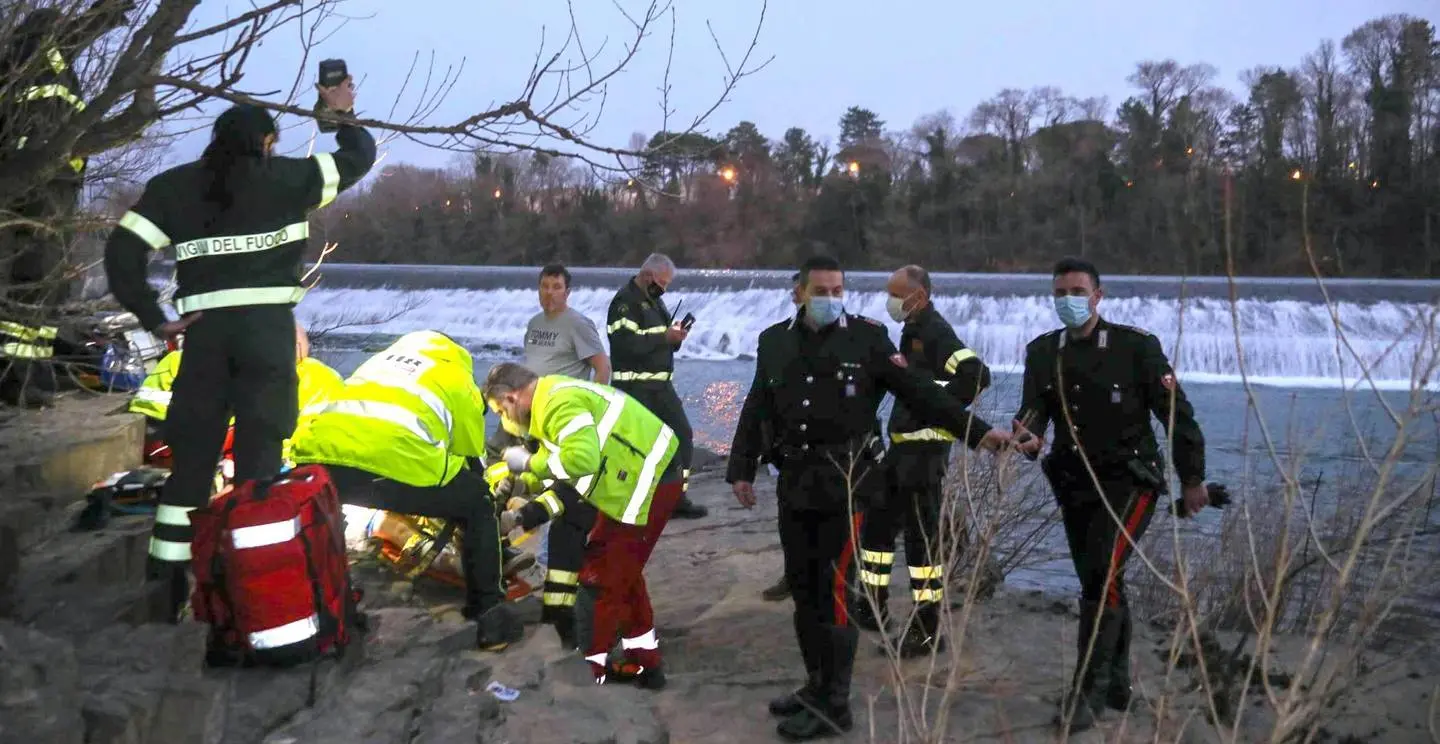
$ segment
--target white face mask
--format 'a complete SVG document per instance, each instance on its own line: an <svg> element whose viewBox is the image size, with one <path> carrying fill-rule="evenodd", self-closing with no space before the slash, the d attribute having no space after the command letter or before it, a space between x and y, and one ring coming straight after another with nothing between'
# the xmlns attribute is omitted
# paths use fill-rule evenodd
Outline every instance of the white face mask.
<svg viewBox="0 0 1440 744"><path fill-rule="evenodd" d="M894 321L903 323L907 319L907 314L904 309L905 299L897 297L891 296L887 298L886 308L889 315Z"/></svg>

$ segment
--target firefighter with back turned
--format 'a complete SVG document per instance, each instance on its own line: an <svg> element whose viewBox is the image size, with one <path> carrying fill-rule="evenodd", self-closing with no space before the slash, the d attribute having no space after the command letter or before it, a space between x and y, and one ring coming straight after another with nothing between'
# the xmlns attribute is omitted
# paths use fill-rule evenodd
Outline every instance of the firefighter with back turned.
<svg viewBox="0 0 1440 744"><path fill-rule="evenodd" d="M1204 436L1157 338L1144 330L1107 321L1097 311L1103 293L1097 269L1087 261L1067 257L1053 268L1053 302L1063 327L1032 339L1026 350L1021 409L1012 425L1016 449L1031 456L1039 454L1047 428L1054 423L1054 443L1041 464L1060 505L1065 533L1081 589L1081 620L1076 671L1055 723L1076 731L1091 728L1103 709L1127 710L1131 699L1129 652L1132 624L1123 579L1125 563L1152 518L1157 502L1167 491L1162 455L1149 421L1152 414L1167 428L1182 489L1184 515L1193 515L1210 503L1205 483Z"/></svg>
<svg viewBox="0 0 1440 744"><path fill-rule="evenodd" d="M856 538L855 514L869 493L882 486L878 474L872 474L880 443L875 434L876 412L887 390L911 407L925 423L953 430L973 448L1000 449L1011 433L991 428L930 380L910 369L907 359L896 351L883 324L844 312L844 276L838 261L820 256L807 261L800 272L805 305L792 322L768 328L760 337L754 377L733 442L726 476L739 502L747 508L755 504L753 483L758 462L764 450L763 424L770 423L781 459L777 493L780 504L780 536L787 577L794 601L794 626L808 677L802 689L772 701L769 712L783 719L777 731L788 740L802 741L833 735L853 727L848 698L859 630L849 622L845 573L853 563Z"/></svg>

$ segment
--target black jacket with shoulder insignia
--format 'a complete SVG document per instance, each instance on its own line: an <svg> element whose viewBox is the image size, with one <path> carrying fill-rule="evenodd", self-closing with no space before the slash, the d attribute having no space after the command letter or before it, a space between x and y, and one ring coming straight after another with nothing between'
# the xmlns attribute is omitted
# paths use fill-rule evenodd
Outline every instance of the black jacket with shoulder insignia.
<svg viewBox="0 0 1440 744"><path fill-rule="evenodd" d="M960 341L949 322L930 303L907 318L902 329L900 351L905 355L912 370L933 380L963 405L970 406L980 392L990 385L991 377L989 369L973 350ZM893 408L888 428L892 443L931 447L948 444L957 437L948 430L926 426L898 399Z"/></svg>
<svg viewBox="0 0 1440 744"><path fill-rule="evenodd" d="M611 380L616 383L657 382L669 381L674 373L674 353L683 345L666 340L666 333L673 321L663 299L653 298L632 279L616 293L609 306L606 329L610 345L610 357L613 370Z"/></svg>
<svg viewBox="0 0 1440 744"><path fill-rule="evenodd" d="M882 323L849 313L829 326L816 330L805 324L803 311L794 318L769 327L760 335L754 378L736 428L727 469L727 482L753 482L759 458L765 451L764 422L773 426L775 447L783 453L782 475L815 464L834 467L829 457L865 451L875 434L876 412L887 391L908 404L924 424L969 432L968 444L975 448L991 427L971 414L962 404L909 365L905 357L897 352ZM820 499L829 495L813 494L806 498Z"/></svg>
<svg viewBox="0 0 1440 744"><path fill-rule="evenodd" d="M1161 453L1151 425L1152 414L1167 428L1173 420L1172 442L1176 469L1184 485L1200 484L1205 478L1204 438L1191 405L1180 386L1157 337L1141 329L1112 323L1101 318L1089 337L1078 340L1062 329L1041 335L1027 344L1021 410L1017 415L1036 436L1042 436L1052 421L1056 430L1051 452L1054 467L1084 470L1080 447L1099 471L1119 472L1131 458L1158 463Z"/></svg>

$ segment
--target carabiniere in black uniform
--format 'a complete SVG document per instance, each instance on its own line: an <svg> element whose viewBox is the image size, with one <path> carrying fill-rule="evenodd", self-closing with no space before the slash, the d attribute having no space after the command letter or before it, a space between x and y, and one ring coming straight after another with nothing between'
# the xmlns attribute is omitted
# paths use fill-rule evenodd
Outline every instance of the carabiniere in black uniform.
<svg viewBox="0 0 1440 744"><path fill-rule="evenodd" d="M887 605L897 532L904 524L905 550L913 601L916 605L915 619L902 638L899 649L902 656L914 656L944 645L939 624L939 604L944 598L944 564L939 558L941 550L958 551L953 535L945 545L941 544L940 518L943 483L955 434L948 430L927 425L905 403L895 401L888 428L892 445L884 460L887 487L885 497L865 513L861 533L861 584L871 595L880 616L875 615L870 601L858 601L854 614L857 625L874 631L888 627ZM949 322L928 301L904 321L900 345L911 370L941 385L959 403L968 407L990 383L990 371L974 351L960 341Z"/></svg>
<svg viewBox="0 0 1440 744"><path fill-rule="evenodd" d="M181 165L151 178L138 202L120 219L105 248L105 265L112 293L151 332L167 321L145 274L150 250L174 250L177 286L173 301L180 315L203 314L185 330L184 361L174 382L165 438L173 450L174 468L162 494L150 547L153 569L160 578L183 576L172 569L189 566L191 533L188 512L206 503L231 414L235 419L234 459L236 481L272 477L282 467L282 442L296 429L298 401L293 307L304 295L300 272L309 233L308 215L360 180L374 163L376 152L373 136L358 126L341 125L336 136L340 150L303 159L249 154L236 158L228 192L233 200L227 208L214 200L215 173L202 160ZM221 132L252 131L274 125L266 111L239 105L224 112L216 124L217 143Z"/></svg>
<svg viewBox="0 0 1440 744"><path fill-rule="evenodd" d="M927 377L912 370L892 344L884 325L865 317L843 314L836 322L816 330L807 325L803 308L796 317L767 328L759 338L755 376L737 425L727 469L727 483L753 482L760 456L766 452L765 423L772 428L780 473L777 488L780 510L779 528L786 574L795 604L794 623L808 678L801 690L770 703L772 714L789 717L783 725L791 738L803 739L823 735L827 728L849 729L851 720L848 698L859 629L849 623L844 575L853 561L852 515L883 482L872 472L880 444L875 436L876 412L887 390L906 403L922 423L968 433L968 444L975 448L990 428Z"/></svg>
<svg viewBox="0 0 1440 744"><path fill-rule="evenodd" d="M1185 486L1203 483L1205 474L1204 439L1190 403L1177 383L1158 338L1142 329L1108 322L1101 317L1088 337L1076 338L1063 329L1041 335L1027 345L1020 418L1034 434L1042 436L1051 422L1056 425L1053 443L1042 464L1059 503L1071 556L1082 588L1079 657L1083 662L1098 618L1099 628L1089 662L1077 668L1073 691L1087 704L1076 709L1127 708L1130 700L1129 648L1132 622L1125 595L1123 575L1126 558L1147 527L1159 497L1167 491L1161 452L1151 427L1152 413L1167 428L1173 419L1172 443L1177 473ZM1081 452L1097 473L1104 494L1097 493ZM1109 503L1129 537L1122 534L1105 503Z"/></svg>

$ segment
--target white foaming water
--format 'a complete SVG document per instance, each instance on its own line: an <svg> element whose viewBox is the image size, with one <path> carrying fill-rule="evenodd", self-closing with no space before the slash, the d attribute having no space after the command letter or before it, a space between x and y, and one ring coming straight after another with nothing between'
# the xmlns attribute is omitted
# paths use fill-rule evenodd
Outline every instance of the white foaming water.
<svg viewBox="0 0 1440 744"><path fill-rule="evenodd" d="M1361 386L1362 365L1383 388L1405 389L1433 359L1437 326L1432 306L1397 302L1334 304L1344 336L1336 331L1329 306L1293 300L1239 300L1205 299L1107 298L1100 307L1109 320L1141 327L1159 336L1175 367L1188 382L1234 382L1247 375L1252 383L1292 386ZM441 331L474 348L520 349L526 322L539 310L534 289L377 289L321 288L307 295L297 310L302 320L317 331L334 328L333 334L391 336L426 328ZM772 289L671 291L666 303L680 315L693 311L698 320L679 356L692 359L727 360L753 357L761 330L793 313L788 292ZM1059 326L1048 296L990 297L964 294L935 297L935 304L961 337L997 371L1017 371L1023 367L1025 344L1036 336ZM575 288L569 304L589 317L604 334L607 308L615 290ZM900 326L886 316L884 293L856 292L847 295L847 310L883 321L898 342Z"/></svg>

